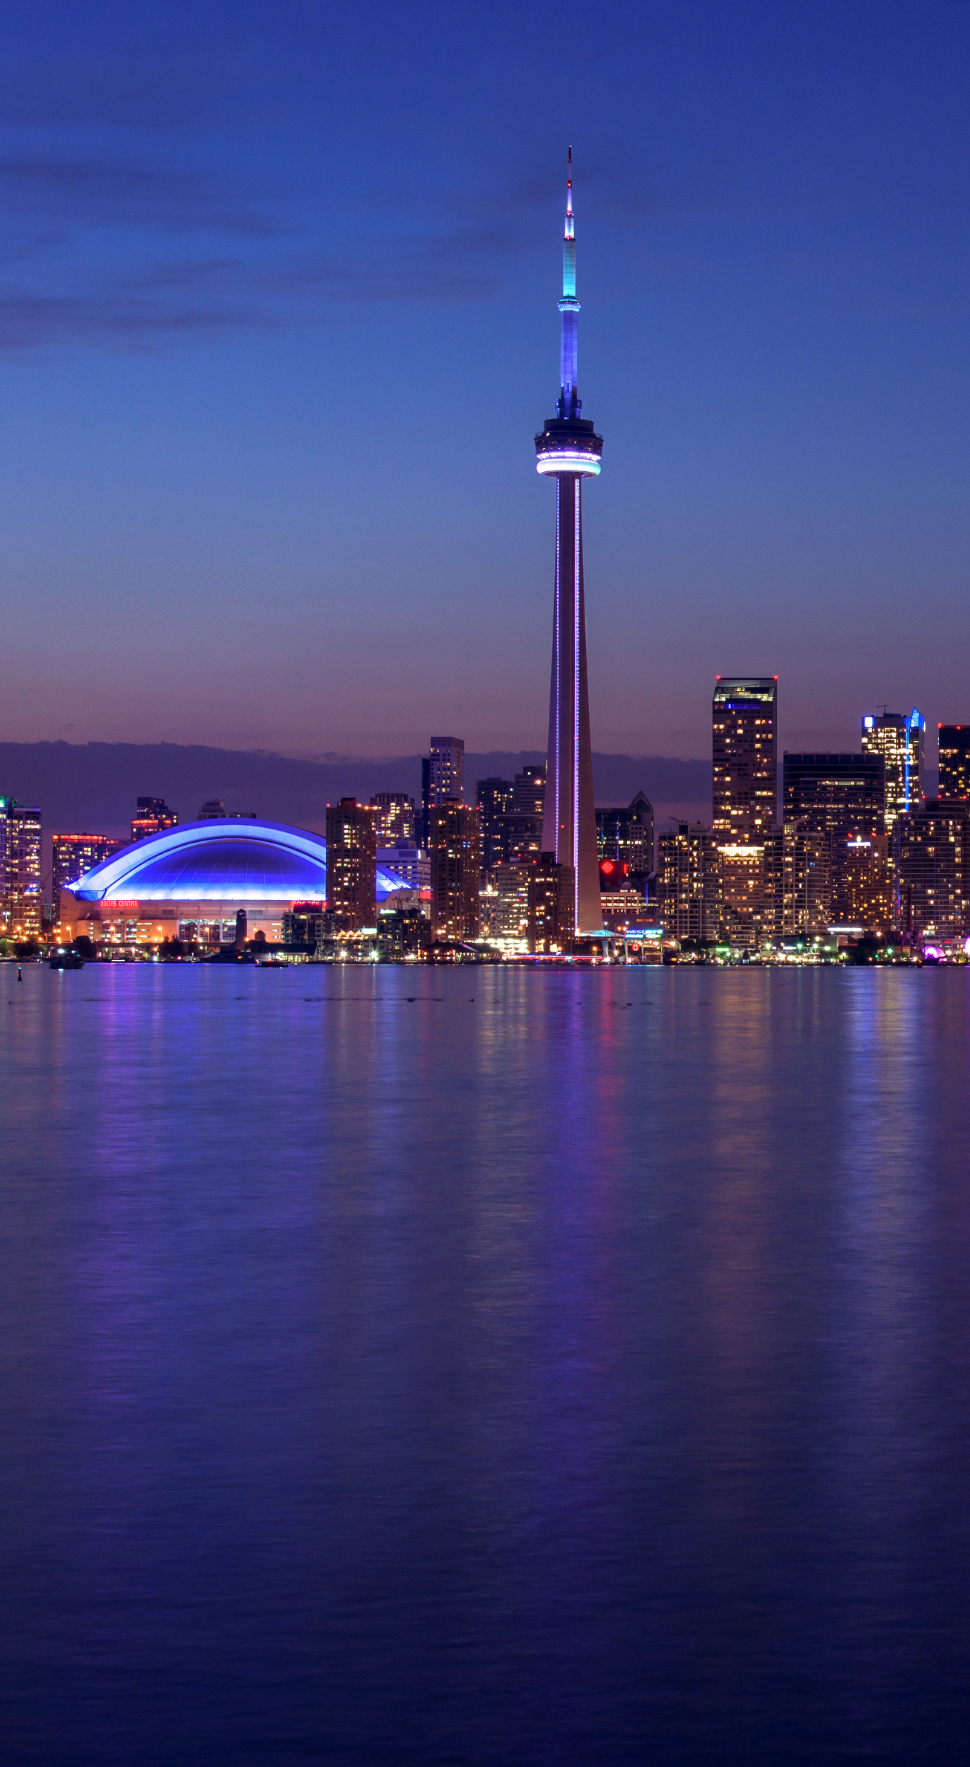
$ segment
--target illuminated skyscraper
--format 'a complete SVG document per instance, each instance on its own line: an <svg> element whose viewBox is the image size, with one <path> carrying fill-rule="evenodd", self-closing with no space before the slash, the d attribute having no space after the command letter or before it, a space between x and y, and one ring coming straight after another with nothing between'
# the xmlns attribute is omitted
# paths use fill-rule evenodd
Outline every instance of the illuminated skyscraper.
<svg viewBox="0 0 970 1767"><path fill-rule="evenodd" d="M923 784L925 720L915 707L910 715L887 712L865 715L862 720L861 748L864 754L880 754L885 762L885 824L887 832L891 831L897 816L920 809L923 801Z"/></svg>
<svg viewBox="0 0 970 1767"><path fill-rule="evenodd" d="M41 934L41 812L38 807L19 803L12 798L0 798L0 924L0 931L18 941L38 940Z"/></svg>
<svg viewBox="0 0 970 1767"><path fill-rule="evenodd" d="M963 939L970 929L970 820L964 803L939 798L927 800L921 807L897 818L892 835L896 900L894 913L901 931L912 938Z"/></svg>
<svg viewBox="0 0 970 1767"><path fill-rule="evenodd" d="M754 947L768 927L773 911L766 912L763 887L765 846L775 827L777 811L777 678L717 678L712 713L713 757L713 830L721 854L720 879L725 929L733 944Z"/></svg>
<svg viewBox="0 0 970 1767"><path fill-rule="evenodd" d="M784 823L801 822L810 833L823 833L828 838L830 874L829 912L839 920L847 915L848 841L884 833L885 797L885 760L882 753L785 753L783 759Z"/></svg>
<svg viewBox="0 0 970 1767"><path fill-rule="evenodd" d="M578 387L578 311L570 149L564 238L563 289L561 301L561 383L556 415L536 437L537 472L557 480L557 532L554 613L547 772L542 849L573 872L576 932L602 930L593 788L588 694L583 567L581 490L583 478L597 476L601 468L602 441L591 421L582 419Z"/></svg>
<svg viewBox="0 0 970 1767"><path fill-rule="evenodd" d="M430 840L431 814L434 807L451 799L464 801L464 740L451 736L431 736L430 741L430 754L422 759L422 802L418 833L420 845L427 850Z"/></svg>
<svg viewBox="0 0 970 1767"><path fill-rule="evenodd" d="M691 824L685 822L660 834L658 841L658 871L657 905L665 930L678 939L690 938L703 943L712 943L718 936L721 911L720 882L720 854L712 831L699 822Z"/></svg>
<svg viewBox="0 0 970 1767"><path fill-rule="evenodd" d="M475 939L479 932L480 843L480 811L478 806L469 807L453 797L434 806L430 813L431 823L429 841L431 869L431 920L435 938L442 941Z"/></svg>
<svg viewBox="0 0 970 1767"><path fill-rule="evenodd" d="M763 843L777 818L777 678L717 678L713 701L713 829L719 843L748 846Z"/></svg>
<svg viewBox="0 0 970 1767"><path fill-rule="evenodd" d="M476 799L481 812L481 862L483 878L504 860L505 852L503 820L513 804L514 783L499 776L490 776L476 783Z"/></svg>
<svg viewBox="0 0 970 1767"><path fill-rule="evenodd" d="M375 807L360 805L354 798L342 798L336 806L328 806L326 814L327 868L327 907L332 915L335 931L354 932L366 926L374 926L376 919L376 830L378 813Z"/></svg>

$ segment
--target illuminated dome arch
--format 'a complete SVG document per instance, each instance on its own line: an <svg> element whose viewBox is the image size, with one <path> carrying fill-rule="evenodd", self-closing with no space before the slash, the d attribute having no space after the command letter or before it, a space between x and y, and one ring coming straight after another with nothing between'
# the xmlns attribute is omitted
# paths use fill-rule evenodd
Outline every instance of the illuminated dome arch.
<svg viewBox="0 0 970 1767"><path fill-rule="evenodd" d="M264 901L325 899L327 887L327 846L323 836L262 819L190 822L145 838L116 853L69 886L73 895L81 901L108 903L121 900ZM407 886L403 876L381 865L377 869L377 898Z"/></svg>

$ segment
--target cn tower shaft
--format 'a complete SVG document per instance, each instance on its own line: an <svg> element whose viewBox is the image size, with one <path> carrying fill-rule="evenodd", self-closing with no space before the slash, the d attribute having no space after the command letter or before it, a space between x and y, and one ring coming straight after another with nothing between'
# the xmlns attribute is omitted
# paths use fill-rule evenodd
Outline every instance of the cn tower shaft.
<svg viewBox="0 0 970 1767"><path fill-rule="evenodd" d="M538 472L557 479L557 531L553 641L543 847L573 872L576 933L596 932L603 928L595 822L587 675L582 530L582 479L599 475L603 440L595 434L592 422L581 419L577 372L579 303L576 298L574 221L570 175L565 226L563 292L559 305L562 316L561 385L556 415L536 438Z"/></svg>

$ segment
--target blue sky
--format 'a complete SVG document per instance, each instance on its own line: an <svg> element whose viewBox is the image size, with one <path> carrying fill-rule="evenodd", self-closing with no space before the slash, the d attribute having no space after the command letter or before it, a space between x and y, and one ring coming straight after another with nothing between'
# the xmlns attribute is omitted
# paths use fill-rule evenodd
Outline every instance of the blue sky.
<svg viewBox="0 0 970 1767"><path fill-rule="evenodd" d="M274 5L8 6L0 101L0 571L5 661L1 739L188 741L306 753L413 753L434 729L452 729L477 750L541 746L546 721L554 494L535 476L531 441L557 394L559 278L564 148L574 143L583 403L605 436L603 476L586 494L586 559L593 738L596 749L691 756L708 753L711 684L716 673L778 673L783 746L857 746L859 714L880 704L968 722L968 203L967 10L949 4L748 6L741 4L597 8Z"/></svg>

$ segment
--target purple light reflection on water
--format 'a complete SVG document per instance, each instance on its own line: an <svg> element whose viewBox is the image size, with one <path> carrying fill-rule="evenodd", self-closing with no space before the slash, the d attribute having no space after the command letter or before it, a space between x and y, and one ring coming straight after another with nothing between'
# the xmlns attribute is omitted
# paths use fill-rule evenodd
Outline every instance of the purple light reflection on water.
<svg viewBox="0 0 970 1767"><path fill-rule="evenodd" d="M28 1763L535 1762L961 1760L965 1735L970 1571L966 1184L968 999L959 971L551 971L247 970L132 964L61 974L27 966L21 989L0 988L5 1172L0 1194L0 1702L10 1758Z"/></svg>

